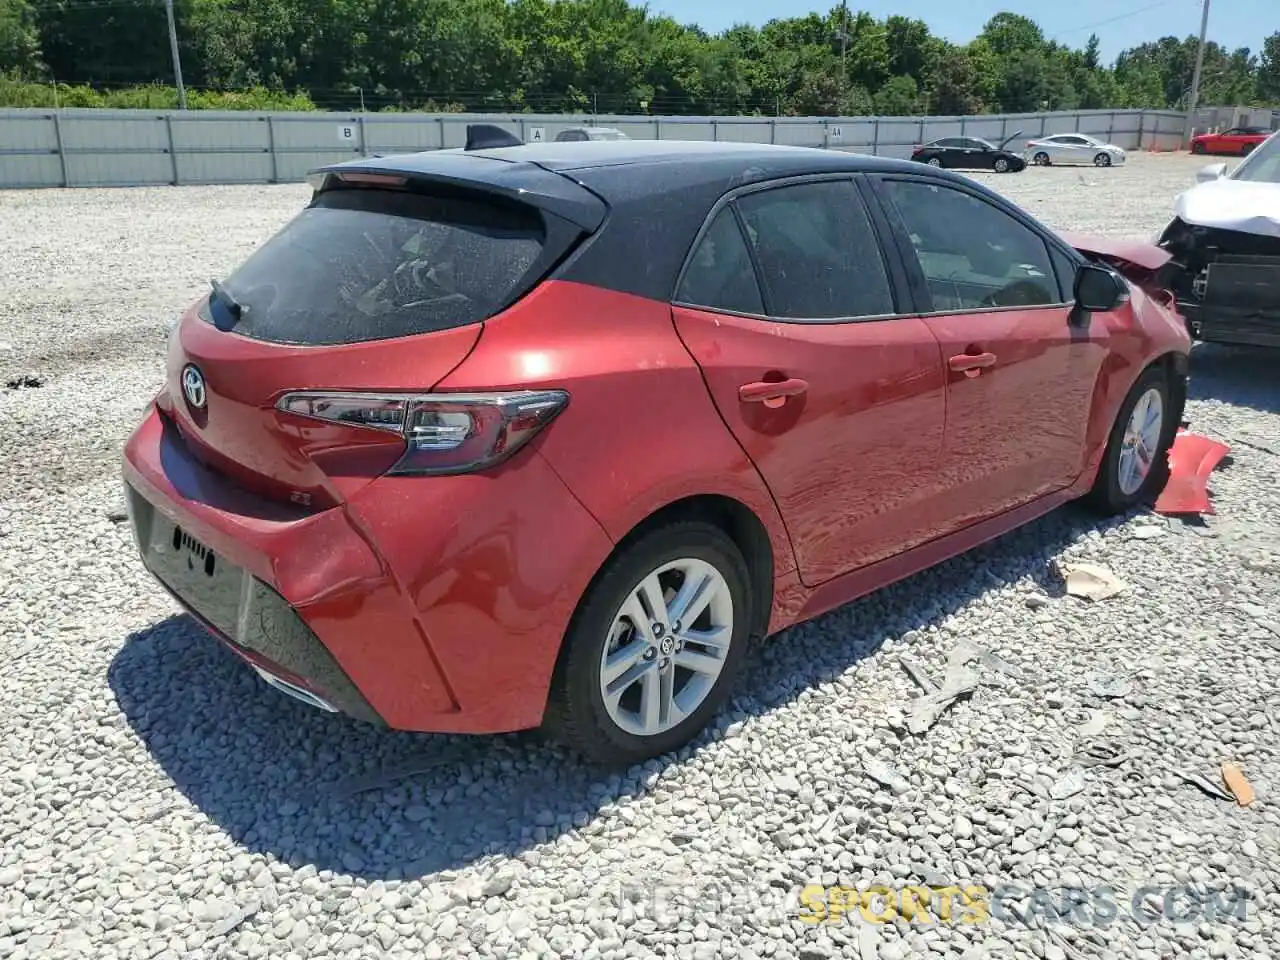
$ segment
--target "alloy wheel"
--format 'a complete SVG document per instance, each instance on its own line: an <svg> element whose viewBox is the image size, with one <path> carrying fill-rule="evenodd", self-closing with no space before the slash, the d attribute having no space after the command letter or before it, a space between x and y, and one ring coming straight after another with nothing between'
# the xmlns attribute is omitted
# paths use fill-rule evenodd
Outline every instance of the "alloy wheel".
<svg viewBox="0 0 1280 960"><path fill-rule="evenodd" d="M1033 161L1034 165L1047 166L1050 164L1050 159L1047 153L1042 151L1035 154Z"/></svg>
<svg viewBox="0 0 1280 960"><path fill-rule="evenodd" d="M1160 391L1154 386L1143 393L1134 407L1124 431L1118 463L1118 485L1124 496L1132 496L1141 488L1154 466L1164 424L1164 402Z"/></svg>
<svg viewBox="0 0 1280 960"><path fill-rule="evenodd" d="M937 157L932 157L927 161L929 165L936 167L941 167L942 163L941 159Z"/></svg>
<svg viewBox="0 0 1280 960"><path fill-rule="evenodd" d="M1104 153L1099 153L1094 160L1095 166L1102 167L1107 167L1111 165L1111 159L1109 155Z"/></svg>
<svg viewBox="0 0 1280 960"><path fill-rule="evenodd" d="M1009 168L1009 163L1004 157L996 159L994 166L994 170L999 173L1005 173Z"/></svg>
<svg viewBox="0 0 1280 960"><path fill-rule="evenodd" d="M599 686L608 716L619 728L635 736L651 737L669 730L697 710L711 692L725 664L733 636L734 608L731 591L723 575L710 562L686 557L668 562L647 575L629 594L614 618L600 662Z"/></svg>

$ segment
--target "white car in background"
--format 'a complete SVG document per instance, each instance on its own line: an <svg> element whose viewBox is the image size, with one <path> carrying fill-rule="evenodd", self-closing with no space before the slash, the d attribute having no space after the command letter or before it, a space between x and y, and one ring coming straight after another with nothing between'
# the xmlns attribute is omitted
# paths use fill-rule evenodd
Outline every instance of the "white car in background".
<svg viewBox="0 0 1280 960"><path fill-rule="evenodd" d="M1158 245L1173 257L1168 274L1180 311L1186 319L1193 337L1205 341L1280 348L1280 133L1274 133L1228 173L1227 163L1214 163L1197 172L1198 184L1176 197L1173 219L1158 236Z"/></svg>
<svg viewBox="0 0 1280 960"><path fill-rule="evenodd" d="M556 142L609 141L617 141L630 139L626 134L616 128L606 127L590 127L581 126L564 129L554 137Z"/></svg>
<svg viewBox="0 0 1280 960"><path fill-rule="evenodd" d="M1105 167L1124 164L1126 157L1125 149L1080 132L1047 136L1028 141L1023 156L1033 165L1045 166L1059 164L1089 164L1099 167Z"/></svg>

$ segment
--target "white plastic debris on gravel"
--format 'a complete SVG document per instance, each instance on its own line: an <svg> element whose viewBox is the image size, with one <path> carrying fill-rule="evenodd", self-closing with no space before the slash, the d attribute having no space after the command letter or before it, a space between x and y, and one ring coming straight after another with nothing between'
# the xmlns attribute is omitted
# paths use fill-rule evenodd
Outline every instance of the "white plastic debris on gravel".
<svg viewBox="0 0 1280 960"><path fill-rule="evenodd" d="M305 708L267 687L184 618L141 568L121 518L120 445L160 383L165 323L306 202L303 186L7 193L0 202L0 957L452 957L896 958L922 956L1041 958L1280 957L1280 712L1280 357L1199 346L1188 415L1196 428L1233 444L1211 485L1219 515L1195 524L1138 516L1105 525L1070 507L994 544L784 635L753 656L728 714L692 751L612 777L594 773L531 736L473 739L385 734ZM1140 155L1118 170L1037 169L987 180L1055 227L1146 239L1162 225L1198 161ZM908 886L981 887L989 906L931 924L890 915L874 897L840 923L815 923L814 891L880 885L895 893ZM974 660L972 688L909 732L910 703L923 694L899 659L942 688L948 660L962 641L996 657ZM1054 562L1104 565L1129 587L1101 604L1066 596ZM1250 808L1208 795L1182 775L1217 784L1222 762L1239 763L1258 793ZM1059 891L1085 891L1074 911ZM2 387L29 374L44 385Z"/></svg>

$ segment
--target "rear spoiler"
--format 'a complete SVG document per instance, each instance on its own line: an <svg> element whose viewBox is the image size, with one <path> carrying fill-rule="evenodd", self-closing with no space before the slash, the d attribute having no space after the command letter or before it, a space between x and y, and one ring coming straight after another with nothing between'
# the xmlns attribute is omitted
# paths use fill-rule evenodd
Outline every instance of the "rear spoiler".
<svg viewBox="0 0 1280 960"><path fill-rule="evenodd" d="M316 194L332 189L363 184L375 187L408 189L433 183L487 194L530 206L568 222L588 233L594 232L604 220L608 207L600 197L567 177L526 160L474 152L443 150L389 157L372 157L329 165L312 171L307 178Z"/></svg>

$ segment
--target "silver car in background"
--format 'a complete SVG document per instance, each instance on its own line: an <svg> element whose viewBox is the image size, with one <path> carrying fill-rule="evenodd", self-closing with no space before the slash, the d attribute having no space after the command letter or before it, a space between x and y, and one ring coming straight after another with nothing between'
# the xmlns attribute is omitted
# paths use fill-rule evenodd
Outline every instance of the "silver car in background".
<svg viewBox="0 0 1280 960"><path fill-rule="evenodd" d="M1126 158L1124 149L1089 135L1080 133L1068 133L1043 137L1026 142L1024 156L1030 164L1044 166L1059 164L1089 164L1099 167L1106 167L1123 164Z"/></svg>
<svg viewBox="0 0 1280 960"><path fill-rule="evenodd" d="M557 134L555 138L556 142L609 141L630 140L626 134L616 128L606 127L592 127L580 126L566 129Z"/></svg>

